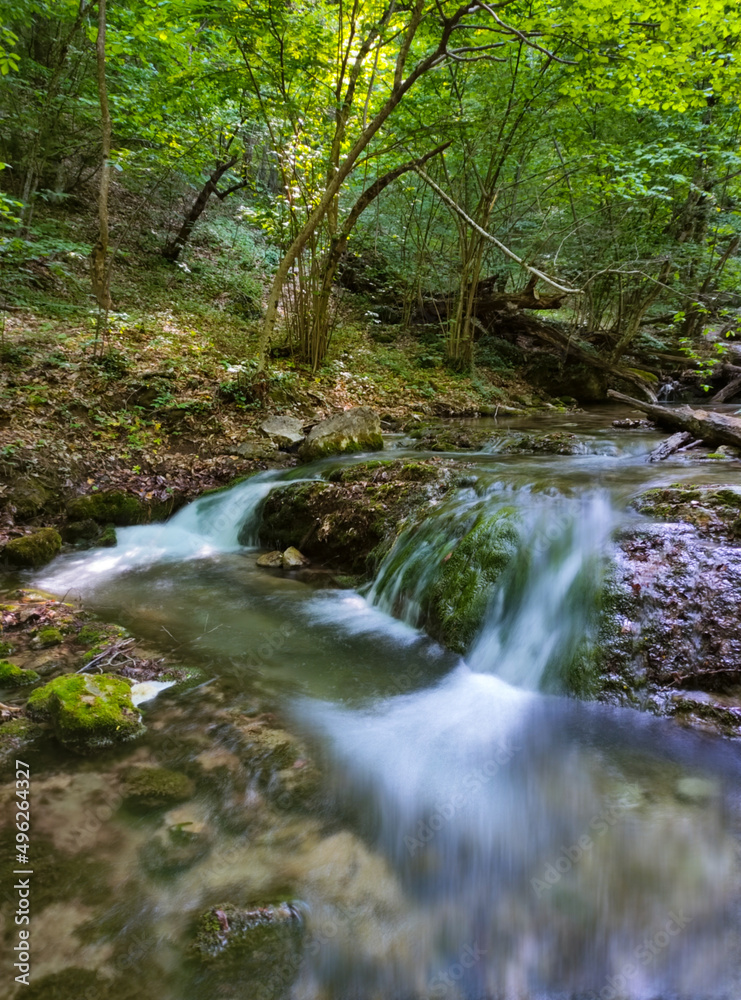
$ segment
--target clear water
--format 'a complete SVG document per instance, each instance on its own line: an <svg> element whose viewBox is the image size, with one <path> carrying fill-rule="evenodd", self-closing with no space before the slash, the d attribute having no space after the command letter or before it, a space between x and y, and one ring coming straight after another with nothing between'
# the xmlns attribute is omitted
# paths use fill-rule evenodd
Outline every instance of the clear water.
<svg viewBox="0 0 741 1000"><path fill-rule="evenodd" d="M628 519L627 500L640 486L678 481L734 482L736 465L646 464L645 455L659 438L649 432L613 432L613 411L563 419L585 444L576 456L458 455L475 481L404 535L365 593L320 588L257 570L254 551L237 545L241 526L258 524L260 500L287 474L268 474L189 506L165 525L125 529L116 548L59 558L35 584L74 597L206 671L211 683L190 692L167 691L145 707L148 734L140 743L99 759L80 760L43 746L33 756L37 839L60 862L73 854L81 866L76 883L48 877L34 923L36 978L71 966L98 971L100 995L156 996L162 1000L238 997L296 1000L540 1000L726 998L739 997L738 823L741 759L736 744L692 733L650 717L557 695L559 670L590 633L594 601L615 527ZM466 658L445 651L419 629L426 588L469 519L505 506L517 508L521 544ZM210 852L186 870L170 874L147 867L144 845L157 835L159 819L128 815L113 791L121 767L152 760L207 774L192 805L210 833ZM319 804L310 810L275 805L240 763L220 771L233 749L226 734L235 712L249 718L267 710L306 740L323 774ZM283 897L298 901L305 924L300 952L262 963L248 953L210 969L191 960L187 948L198 913L226 900L241 906ZM332 464L326 463L287 476L320 478Z"/></svg>

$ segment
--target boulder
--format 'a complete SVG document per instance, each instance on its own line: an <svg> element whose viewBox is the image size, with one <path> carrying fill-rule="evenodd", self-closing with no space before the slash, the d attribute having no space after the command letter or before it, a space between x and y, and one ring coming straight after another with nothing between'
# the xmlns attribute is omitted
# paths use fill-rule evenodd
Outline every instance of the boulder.
<svg viewBox="0 0 741 1000"><path fill-rule="evenodd" d="M257 461L269 459L274 457L277 449L273 441L266 439L257 439L253 438L245 441L236 446L233 453L245 459Z"/></svg>
<svg viewBox="0 0 741 1000"><path fill-rule="evenodd" d="M256 563L257 566L263 568L282 568L283 564L283 555L281 551L275 550L261 555L257 558Z"/></svg>
<svg viewBox="0 0 741 1000"><path fill-rule="evenodd" d="M357 407L337 414L315 425L299 449L299 457L304 461L312 461L330 455L348 452L376 451L383 449L380 420L377 414L365 407Z"/></svg>
<svg viewBox="0 0 741 1000"><path fill-rule="evenodd" d="M121 678L110 675L93 676L74 674L61 676L33 692L26 707L29 718L51 724L56 737L66 747L78 753L87 754L137 738L145 731L140 717L131 700L129 683Z"/></svg>
<svg viewBox="0 0 741 1000"><path fill-rule="evenodd" d="M51 528L44 528L25 536L14 539L7 544L3 550L3 556L11 565L20 568L37 568L51 561L61 550L62 540L58 532Z"/></svg>
<svg viewBox="0 0 741 1000"><path fill-rule="evenodd" d="M129 526L165 519L172 513L180 501L175 497L165 501L151 500L143 500L132 494L116 490L95 492L75 498L68 503L66 509L69 520L75 522L82 522L90 520L102 525Z"/></svg>
<svg viewBox="0 0 741 1000"><path fill-rule="evenodd" d="M260 432L267 437L279 448L285 450L291 450L304 440L303 423L300 419L289 416L276 416L268 417L259 427Z"/></svg>
<svg viewBox="0 0 741 1000"><path fill-rule="evenodd" d="M440 463L397 460L392 462L371 461L337 471L331 475L332 482L318 481L290 483L271 491L263 506L259 536L262 543L284 551L292 546L313 560L326 563L343 572L363 573L373 569L410 513L441 497L449 488L446 467Z"/></svg>
<svg viewBox="0 0 741 1000"><path fill-rule="evenodd" d="M32 518L40 514L49 503L51 497L49 491L36 479L32 477L22 477L14 483L8 494L8 498L15 510L15 519L21 522Z"/></svg>
<svg viewBox="0 0 741 1000"><path fill-rule="evenodd" d="M285 569L297 569L308 565L309 561L297 548L290 546L282 553L282 567Z"/></svg>

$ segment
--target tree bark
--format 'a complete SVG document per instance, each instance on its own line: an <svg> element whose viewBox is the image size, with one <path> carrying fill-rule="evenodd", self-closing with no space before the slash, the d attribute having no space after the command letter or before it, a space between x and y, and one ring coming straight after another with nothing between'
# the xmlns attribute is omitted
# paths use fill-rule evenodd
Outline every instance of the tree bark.
<svg viewBox="0 0 741 1000"><path fill-rule="evenodd" d="M228 161L218 163L206 183L200 191L174 239L162 250L163 256L168 260L175 262L186 245L197 222L205 209L212 194L218 194L218 183L227 171L237 163L238 157L234 156ZM239 186L233 186L230 191L238 189Z"/></svg>
<svg viewBox="0 0 741 1000"><path fill-rule="evenodd" d="M98 0L98 28L96 45L97 84L101 115L101 174L98 201L99 236L91 255L91 279L93 291L100 309L107 312L111 305L109 288L110 276L108 265L109 235L109 223L108 200L110 184L111 122L106 81L106 0Z"/></svg>

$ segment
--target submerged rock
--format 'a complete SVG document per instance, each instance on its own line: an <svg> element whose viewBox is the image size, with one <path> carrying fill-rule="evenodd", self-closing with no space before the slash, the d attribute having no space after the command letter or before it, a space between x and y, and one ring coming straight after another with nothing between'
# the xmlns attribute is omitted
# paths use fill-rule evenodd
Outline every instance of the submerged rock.
<svg viewBox="0 0 741 1000"><path fill-rule="evenodd" d="M312 461L330 455L348 452L376 451L383 449L380 420L377 414L365 407L356 407L320 422L312 429L299 451L299 457L304 461Z"/></svg>
<svg viewBox="0 0 741 1000"><path fill-rule="evenodd" d="M123 794L128 805L141 810L160 809L185 801L193 796L195 787L191 779L182 773L163 768L139 767L129 770L124 779Z"/></svg>
<svg viewBox="0 0 741 1000"><path fill-rule="evenodd" d="M223 903L211 908L202 915L197 927L193 950L203 961L213 961L227 950L247 948L253 951L265 947L271 940L276 943L287 933L293 935L302 931L302 922L298 909L290 902L241 908L229 903Z"/></svg>
<svg viewBox="0 0 741 1000"><path fill-rule="evenodd" d="M44 528L27 535L11 540L3 550L3 558L13 566L19 568L38 568L51 561L61 550L62 540L60 535L54 528Z"/></svg>
<svg viewBox="0 0 741 1000"><path fill-rule="evenodd" d="M132 704L128 682L118 677L107 675L93 676L75 674L59 677L33 692L27 706L27 712L33 720L50 723L57 738L65 747L82 754L92 753L136 738L145 731L140 716Z"/></svg>

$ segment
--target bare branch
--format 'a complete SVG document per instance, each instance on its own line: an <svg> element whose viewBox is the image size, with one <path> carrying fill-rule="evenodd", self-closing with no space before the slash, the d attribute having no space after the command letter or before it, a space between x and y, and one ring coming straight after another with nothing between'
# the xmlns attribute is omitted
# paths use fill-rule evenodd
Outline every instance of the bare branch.
<svg viewBox="0 0 741 1000"><path fill-rule="evenodd" d="M481 227L465 213L463 209L449 196L419 167L414 167L416 172L442 199L459 217L483 237L494 244L499 249L531 274L539 278L557 290L567 294L582 294L582 290L569 288L559 284L543 272L529 265L520 257Z"/></svg>

